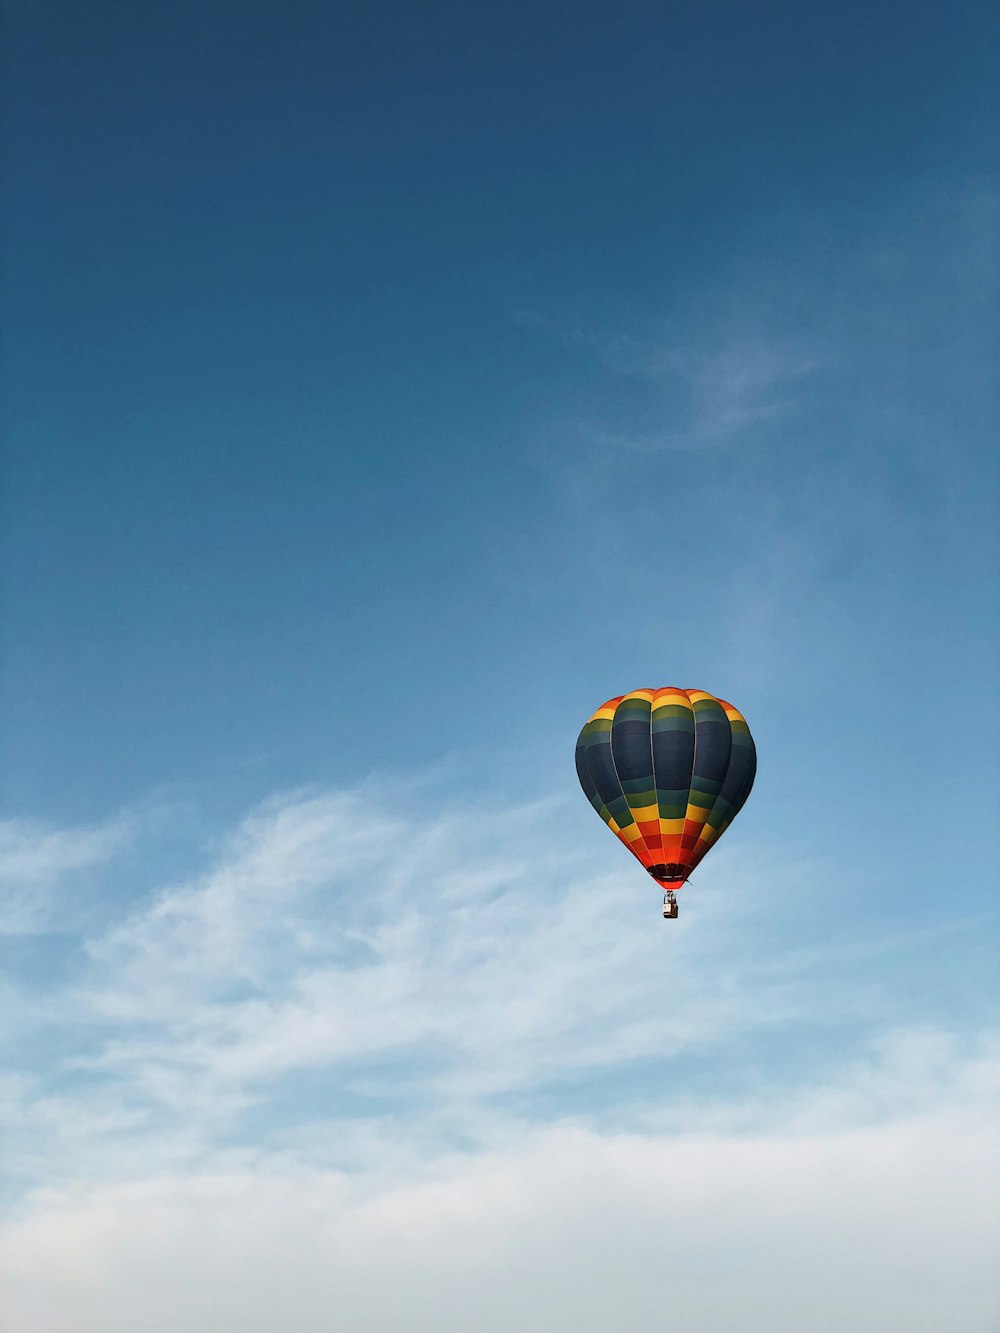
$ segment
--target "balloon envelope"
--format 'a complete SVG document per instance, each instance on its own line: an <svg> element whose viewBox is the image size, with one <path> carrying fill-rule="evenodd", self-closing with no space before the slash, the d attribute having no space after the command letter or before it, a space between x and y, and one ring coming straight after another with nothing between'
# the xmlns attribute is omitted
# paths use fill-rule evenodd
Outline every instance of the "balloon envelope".
<svg viewBox="0 0 1000 1333"><path fill-rule="evenodd" d="M756 771L756 750L746 721L734 706L704 691L669 687L637 690L605 702L580 731L576 752L577 771L585 794L605 822L664 889L677 889L732 822L750 794Z"/></svg>

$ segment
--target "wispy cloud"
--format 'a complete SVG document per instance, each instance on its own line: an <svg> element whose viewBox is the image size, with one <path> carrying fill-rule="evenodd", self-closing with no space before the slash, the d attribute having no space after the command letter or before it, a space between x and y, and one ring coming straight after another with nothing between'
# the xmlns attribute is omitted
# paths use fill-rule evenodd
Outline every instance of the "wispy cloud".
<svg viewBox="0 0 1000 1333"><path fill-rule="evenodd" d="M624 330L580 323L565 324L535 315L520 315L521 322L541 327L550 336L582 348L604 370L632 381L642 389L638 395L624 391L616 395L616 426L594 418L573 418L568 427L573 437L596 446L643 454L711 448L733 442L762 425L774 422L796 412L805 380L822 369L828 355L816 341L793 337L791 331L756 326L733 309L723 312L717 325L705 328L704 321L681 317L671 323L652 322L644 329Z"/></svg>
<svg viewBox="0 0 1000 1333"><path fill-rule="evenodd" d="M761 333L716 331L713 337L701 343L672 341L668 335L651 335L646 339L620 335L592 341L596 352L606 366L644 382L654 393L643 414L650 425L637 432L616 432L590 427L590 437L596 442L647 453L673 449L700 449L730 442L755 427L782 418L795 410L801 382L821 367L820 355L804 351L802 347L778 342Z"/></svg>
<svg viewBox="0 0 1000 1333"><path fill-rule="evenodd" d="M992 333L984 295L995 287L997 260L995 233L996 195L976 181L944 192L937 181L929 191L920 187L877 227L833 232L827 218L803 223L783 251L760 250L736 257L696 289L680 289L659 310L645 294L625 297L617 309L587 312L521 311L515 318L556 342L579 349L603 387L584 414L571 409L549 425L563 467L572 473L590 453L656 455L785 440L800 424L842 453L850 449L856 434L895 445L923 432L928 386L945 399L960 384L963 405L991 403Z"/></svg>
<svg viewBox="0 0 1000 1333"><path fill-rule="evenodd" d="M24 820L0 820L0 934L27 934L46 929L51 923L53 913L76 874L106 863L119 851L129 836L130 826L126 819L116 819L102 826L59 829Z"/></svg>
<svg viewBox="0 0 1000 1333"><path fill-rule="evenodd" d="M727 956L736 972L717 990L718 977L700 976L697 962L727 938L725 911L708 896L688 929L684 958L665 959L651 891L644 911L622 912L622 877L588 866L586 854L551 845L547 834L558 812L547 803L421 817L374 813L361 792L297 796L271 802L247 818L228 841L217 864L194 881L162 890L131 914L85 942L87 966L63 992L44 997L50 1019L75 1035L56 1072L86 1077L75 1098L45 1102L51 1112L66 1104L99 1125L109 1104L138 1111L144 1130L196 1104L209 1136L236 1132L235 1114L280 1092L283 1079L310 1071L335 1071L341 1096L398 1115L408 1103L448 1108L453 1118L472 1122L482 1101L534 1091L559 1079L675 1051L788 1013L787 977L757 978L752 1009L741 992L759 970L753 957ZM662 967L670 967L671 1013L664 1022ZM24 1125L44 1125L28 1112Z"/></svg>
<svg viewBox="0 0 1000 1333"><path fill-rule="evenodd" d="M32 1032L23 1060L30 1077L11 1089L12 1113L28 1161L47 1156L52 1172L91 1170L97 1153L112 1174L117 1153L189 1153L193 1161L238 1139L251 1119L272 1144L314 1117L310 1100L321 1086L353 1133L375 1116L409 1120L423 1133L428 1105L444 1143L513 1113L544 1117L558 1090L575 1085L596 1108L623 1104L610 1091L623 1081L663 1087L673 1059L811 1021L827 1025L832 994L842 1016L865 1007L871 1021L896 1022L891 1006L880 1012L865 967L850 984L835 940L825 942L822 958L781 943L780 912L753 912L751 903L781 903L782 873L763 876L721 847L700 874L697 897L672 930L660 929L654 892L619 864L616 844L597 862L587 842L575 848L552 840L550 829L567 821L562 804L547 802L436 812L374 809L372 790L289 794L253 811L221 846L215 863L190 881L159 890L80 943L80 965L57 985L30 986L18 1001ZM824 867L785 865L787 885L823 879ZM872 965L899 941L865 941ZM38 1061L54 1033L58 1055Z"/></svg>

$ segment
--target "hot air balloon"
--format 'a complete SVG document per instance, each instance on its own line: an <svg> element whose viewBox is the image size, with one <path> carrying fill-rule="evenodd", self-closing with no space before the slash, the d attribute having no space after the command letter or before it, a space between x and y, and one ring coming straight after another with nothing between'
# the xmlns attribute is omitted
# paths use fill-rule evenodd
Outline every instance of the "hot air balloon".
<svg viewBox="0 0 1000 1333"><path fill-rule="evenodd" d="M577 771L583 790L603 820L664 890L664 918L677 917L676 892L730 824L749 796L756 772L756 751L747 723L736 707L702 690L668 687L636 690L603 703L583 727L576 748Z"/></svg>

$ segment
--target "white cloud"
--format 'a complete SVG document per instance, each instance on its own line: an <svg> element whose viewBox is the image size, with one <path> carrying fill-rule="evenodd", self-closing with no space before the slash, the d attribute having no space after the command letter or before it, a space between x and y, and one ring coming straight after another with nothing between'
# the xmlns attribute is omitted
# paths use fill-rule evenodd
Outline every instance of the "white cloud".
<svg viewBox="0 0 1000 1333"><path fill-rule="evenodd" d="M266 803L242 822L201 875L154 893L82 942L80 971L57 983L42 976L19 999L32 1018L29 1048L1 1090L15 1198L4 1242L12 1333L233 1330L434 1328L645 1329L667 1320L672 1330L841 1328L986 1333L986 1237L994 1223L985 1166L994 1148L988 1115L1000 1062L995 1049L900 1019L872 982L901 938L797 945L781 935L781 903L806 880L815 892L829 871L787 862L761 876L762 849L719 847L685 895L679 922L662 923L655 889L593 820L591 838L561 803L475 804L424 815L420 799L397 783L389 810L378 782L358 791L293 793ZM724 1071L767 1033L806 1030L818 1050L789 1071L758 1065L724 1094ZM832 1010L865 1013L868 1049L824 1052ZM709 1062L716 1075L700 1086L683 1061Z"/></svg>
<svg viewBox="0 0 1000 1333"><path fill-rule="evenodd" d="M0 934L29 934L49 927L67 881L76 873L90 869L107 861L120 849L130 832L126 820L114 820L102 826L55 829L30 821L12 819L0 821Z"/></svg>
<svg viewBox="0 0 1000 1333"><path fill-rule="evenodd" d="M664 1113L660 1132L604 1133L571 1121L527 1127L493 1147L401 1162L392 1155L357 1174L334 1171L294 1157L219 1160L214 1169L39 1193L7 1227L3 1242L10 1333L125 1333L262 1333L291 1324L301 1331L470 1328L492 1333L511 1329L640 1333L658 1326L682 1332L837 1333L849 1326L875 1333L989 1333L1000 1310L993 1259L1000 1232L994 1170L999 1165L992 1096L1000 1066L995 1052L958 1052L948 1043L922 1037L921 1069L907 1091L899 1070L912 1064L913 1038L904 1035L863 1071L801 1103L792 1119L776 1113L753 1133ZM884 1116L885 1087L912 1109ZM854 1112L830 1117L830 1103L846 1091ZM928 1098L925 1077L933 1072L937 1086Z"/></svg>
<svg viewBox="0 0 1000 1333"><path fill-rule="evenodd" d="M295 795L269 803L244 821L214 867L192 882L169 888L86 944L90 967L50 1004L53 1019L73 1029L75 1044L59 1067L91 1080L70 1102L100 1123L109 1097L119 1106L142 1108L143 1126L196 1104L204 1132L224 1133L247 1107L266 1103L291 1076L323 1072L356 1101L374 1101L387 1111L416 1098L468 1124L490 1098L535 1095L566 1080L613 1076L613 1071L819 1011L812 968L786 957L762 965L754 922L735 900L712 895L712 870L699 872L702 890L678 923L662 924L655 887L611 845L595 865L589 844L572 850L550 838L566 811L548 804L442 813L432 819L373 811L366 792ZM728 876L745 891L754 884L734 860ZM719 849L715 866L727 867L727 853Z"/></svg>

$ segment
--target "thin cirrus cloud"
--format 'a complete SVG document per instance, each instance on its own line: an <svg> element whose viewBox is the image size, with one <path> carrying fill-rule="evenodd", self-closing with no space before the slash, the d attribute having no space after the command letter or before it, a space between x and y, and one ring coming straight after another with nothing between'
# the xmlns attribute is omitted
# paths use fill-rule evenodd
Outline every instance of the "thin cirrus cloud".
<svg viewBox="0 0 1000 1333"><path fill-rule="evenodd" d="M40 976L25 981L20 1003L35 1011L35 1026L60 1028L60 1058L48 1069L25 1053L31 1078L67 1105L99 1107L106 1098L150 1124L193 1102L210 1109L219 1145L239 1130L238 1111L252 1105L265 1128L269 1102L281 1103L285 1127L297 1117L287 1081L333 1073L347 1103L405 1118L432 1103L462 1119L507 1102L544 1119L547 1096L567 1083L588 1087L599 1103L601 1080L644 1069L662 1072L681 1055L865 1007L871 1020L894 1025L900 1013L872 992L872 980L901 950L926 947L925 933L864 941L823 939L821 949L781 938L782 909L807 884L813 894L832 878L829 866L789 862L765 873L746 869L772 861L762 847L739 859L720 847L671 937L657 928L655 895L618 863L618 848L554 848L546 833L563 816L559 801L422 815L416 806L387 814L371 809L366 791L295 793L266 802L242 821L200 875L162 888L80 941L76 966L55 985Z"/></svg>
<svg viewBox="0 0 1000 1333"><path fill-rule="evenodd" d="M123 817L102 825L56 829L31 821L12 819L0 821L0 935L35 934L52 928L55 915L62 905L67 883L74 874L91 870L110 861L130 838L130 822Z"/></svg>
<svg viewBox="0 0 1000 1333"><path fill-rule="evenodd" d="M596 348L606 366L646 382L654 391L655 404L646 413L662 418L658 429L632 434L589 427L587 432L595 444L612 445L642 453L673 449L696 449L729 443L751 428L783 418L796 411L804 380L822 367L820 355L758 335L746 333L724 336L703 346L640 341L632 337L614 337Z"/></svg>
<svg viewBox="0 0 1000 1333"><path fill-rule="evenodd" d="M654 903L622 920L619 875L588 867L585 856L551 848L545 833L557 811L547 802L478 812L473 821L447 810L433 818L372 813L360 792L299 795L268 803L241 823L216 863L194 880L153 893L144 905L82 942L86 961L64 992L67 1018L80 1033L72 1067L115 1082L124 1096L137 1087L185 1099L194 1087L228 1090L265 1087L292 1071L384 1058L386 1070L351 1069L350 1077L370 1085L382 1078L388 1099L401 1079L426 1083L451 1099L473 1098L530 1087L565 1070L597 1067L675 1049L747 1020L732 981L715 995L690 958L671 978L672 991L693 1001L663 1026L659 972L635 966L645 955L660 962L661 941L647 930ZM703 902L694 954L716 947L725 916L716 901ZM753 1022L786 1005L783 978L772 989L760 985ZM423 1055L430 1061L429 1073L400 1072Z"/></svg>
<svg viewBox="0 0 1000 1333"><path fill-rule="evenodd" d="M789 430L802 429L807 440L851 441L856 433L870 441L920 444L928 415L954 394L962 406L989 401L993 367L984 350L993 342L984 292L991 289L995 267L995 196L975 182L930 192L920 186L861 241L824 218L804 219L790 229L784 248L733 257L715 277L655 308L646 294L617 302L628 308L581 313L519 312L518 322L538 328L549 340L579 350L602 380L604 408L562 419L552 432L570 453L564 464L578 467L580 450L645 455L781 442Z"/></svg>
<svg viewBox="0 0 1000 1333"><path fill-rule="evenodd" d="M825 354L779 332L758 329L730 311L723 314L719 326L707 329L681 316L672 327L652 327L645 332L617 330L599 325L562 325L556 320L521 314L518 321L542 329L547 335L580 348L605 371L641 386L641 394L616 394L616 420L623 416L621 398L631 401L624 415L634 418L628 430L593 416L571 418L557 432L591 447L643 454L698 450L732 443L757 426L781 420L797 412L808 378L823 369Z"/></svg>

